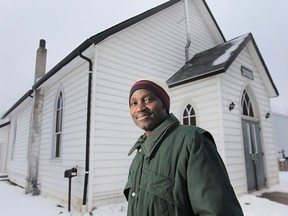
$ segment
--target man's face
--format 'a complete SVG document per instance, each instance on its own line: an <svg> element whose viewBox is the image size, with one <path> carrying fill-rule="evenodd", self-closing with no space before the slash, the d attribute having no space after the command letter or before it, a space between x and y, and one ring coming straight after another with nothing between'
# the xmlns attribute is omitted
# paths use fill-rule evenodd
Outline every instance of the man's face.
<svg viewBox="0 0 288 216"><path fill-rule="evenodd" d="M139 89L134 92L131 96L130 101L130 114L135 124L146 132L146 136L147 135L163 122L163 121L167 119L168 115L165 107L161 100L159 98L149 91L145 89Z"/></svg>

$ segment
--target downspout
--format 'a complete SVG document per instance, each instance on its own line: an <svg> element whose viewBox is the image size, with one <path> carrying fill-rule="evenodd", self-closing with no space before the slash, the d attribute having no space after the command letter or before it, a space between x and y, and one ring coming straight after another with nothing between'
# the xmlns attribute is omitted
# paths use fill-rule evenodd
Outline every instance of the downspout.
<svg viewBox="0 0 288 216"><path fill-rule="evenodd" d="M188 0L184 0L185 13L186 25L186 32L187 42L185 48L185 55L186 65L189 64L190 64L189 61L190 60L189 53L189 48L191 44L190 28L189 25L190 25L189 18L189 9Z"/></svg>
<svg viewBox="0 0 288 216"><path fill-rule="evenodd" d="M92 86L92 74L93 70L92 66L93 66L92 60L85 56L84 57L80 51L79 50L78 55L89 63L89 68L88 87L88 94L87 109L87 113L86 132L86 147L85 166L85 172L84 183L83 198L82 205L84 206L86 205L87 197L88 182L89 172L89 164L90 150L89 152L90 146L90 128L91 104L91 100L92 90L91 92Z"/></svg>

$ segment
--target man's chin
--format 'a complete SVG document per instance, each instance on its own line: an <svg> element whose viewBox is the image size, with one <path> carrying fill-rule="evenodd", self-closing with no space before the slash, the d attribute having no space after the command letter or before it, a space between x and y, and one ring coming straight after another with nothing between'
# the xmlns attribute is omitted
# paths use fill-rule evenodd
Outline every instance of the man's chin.
<svg viewBox="0 0 288 216"><path fill-rule="evenodd" d="M149 129L150 127L150 122L146 121L137 121L136 124L138 127L145 131Z"/></svg>

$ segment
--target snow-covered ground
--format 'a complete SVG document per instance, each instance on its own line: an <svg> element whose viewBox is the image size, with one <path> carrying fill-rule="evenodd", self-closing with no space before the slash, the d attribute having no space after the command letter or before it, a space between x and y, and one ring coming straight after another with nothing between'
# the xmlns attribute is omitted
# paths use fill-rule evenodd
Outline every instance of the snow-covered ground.
<svg viewBox="0 0 288 216"><path fill-rule="evenodd" d="M54 216L58 215L65 216L80 216L81 214L77 212L68 212L66 208L57 207L57 204L40 196L25 195L23 189L17 186L12 185L5 181L0 181L0 216L48 216ZM244 216L288 216L288 205L284 205L279 203L273 202L263 198L257 197L262 193L256 192L258 193L246 195L239 197L239 200L244 212ZM126 216L127 203L123 203L116 205L111 205L98 208L91 213L88 213L82 216ZM279 172L280 184L266 190L260 192L288 192L288 172Z"/></svg>

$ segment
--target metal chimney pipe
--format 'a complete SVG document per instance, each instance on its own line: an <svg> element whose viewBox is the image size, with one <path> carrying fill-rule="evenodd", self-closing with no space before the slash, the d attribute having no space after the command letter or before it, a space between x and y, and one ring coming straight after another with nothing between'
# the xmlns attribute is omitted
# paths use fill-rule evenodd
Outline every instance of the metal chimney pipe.
<svg viewBox="0 0 288 216"><path fill-rule="evenodd" d="M189 54L189 48L191 43L190 28L189 13L189 9L188 0L184 0L185 11L186 27L186 32L187 42L185 48L185 53L186 63L188 63L190 59Z"/></svg>

